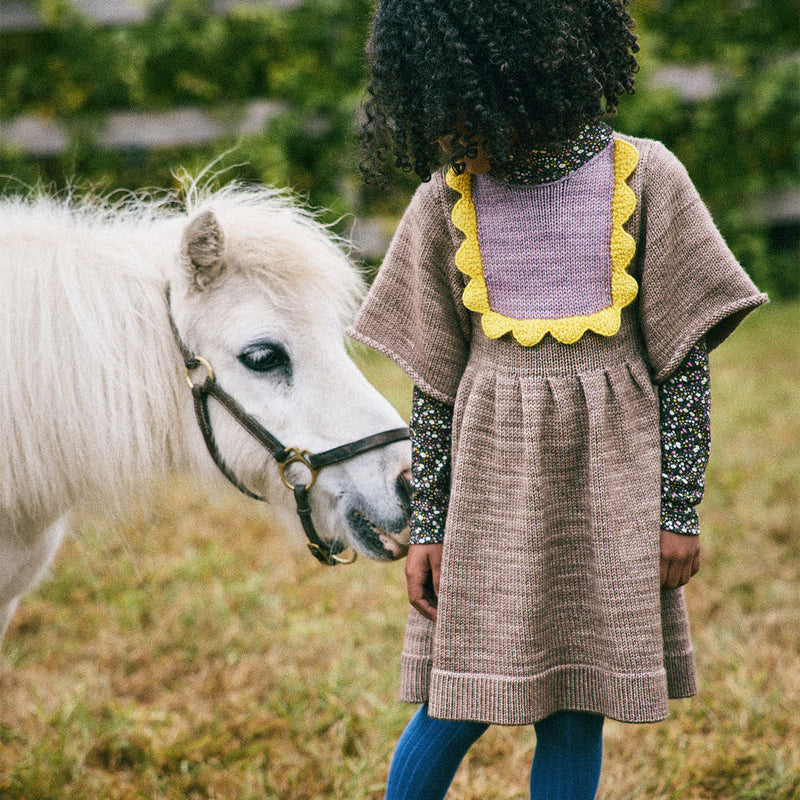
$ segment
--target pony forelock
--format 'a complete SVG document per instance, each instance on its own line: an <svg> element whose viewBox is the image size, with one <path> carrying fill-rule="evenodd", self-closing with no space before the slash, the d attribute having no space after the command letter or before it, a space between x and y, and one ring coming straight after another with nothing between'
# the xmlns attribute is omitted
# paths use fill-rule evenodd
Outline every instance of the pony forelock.
<svg viewBox="0 0 800 800"><path fill-rule="evenodd" d="M289 193L271 188L230 184L220 190L194 193L187 199L186 215L189 219L206 210L212 211L220 221L237 267L254 280L260 281L276 303L299 313L304 312L303 305L308 298L321 298L336 311L343 324L349 322L363 298L366 286L362 275L347 256L348 243L320 221L317 214L301 204Z"/></svg>

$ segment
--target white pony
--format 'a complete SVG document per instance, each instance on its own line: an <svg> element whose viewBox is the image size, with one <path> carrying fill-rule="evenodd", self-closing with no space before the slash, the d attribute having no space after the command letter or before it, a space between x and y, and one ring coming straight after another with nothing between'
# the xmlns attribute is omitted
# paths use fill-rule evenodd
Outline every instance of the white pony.
<svg viewBox="0 0 800 800"><path fill-rule="evenodd" d="M362 375L346 353L342 328L362 297L362 279L327 230L278 191L233 186L216 193L194 192L181 211L174 202L135 200L122 204L65 202L41 197L0 201L0 640L21 596L38 582L62 540L68 509L88 501L119 511L154 478L176 471L214 468L196 421L179 342L210 365L216 382L258 423L288 445L317 452L403 424L399 416ZM403 556L407 549L409 445L400 440L323 469L308 494L321 541L346 543L357 552L382 561ZM243 485L281 507L293 508L294 498L284 487L274 458L212 398L208 403L215 444L229 469ZM294 464L298 481L311 481L303 465Z"/></svg>

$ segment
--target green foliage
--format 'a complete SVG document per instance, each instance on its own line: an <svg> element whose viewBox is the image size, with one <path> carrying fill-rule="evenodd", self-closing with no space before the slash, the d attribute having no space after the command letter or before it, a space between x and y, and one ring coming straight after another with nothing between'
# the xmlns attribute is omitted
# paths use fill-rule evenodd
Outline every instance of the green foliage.
<svg viewBox="0 0 800 800"><path fill-rule="evenodd" d="M704 0L700 2L687 2L683 0L634 0L632 5L633 15L644 28L658 37L654 44L659 55L673 62L710 62L729 65L735 64L754 66L796 51L800 42L800 3L796 0L751 0L733 3L728 0Z"/></svg>
<svg viewBox="0 0 800 800"><path fill-rule="evenodd" d="M67 3L49 4L43 14L49 26L41 30L8 32L0 37L0 119L26 112L65 123L72 137L67 153L39 159L0 145L0 171L27 185L50 184L60 189L67 183L88 184L103 189L169 186L178 166L196 170L233 148L218 166L236 167L228 177L292 186L316 205L330 207L336 216L351 210L343 200L343 185L358 172L353 120L364 82L364 45L370 13L369 0L308 0L293 11L277 11L270 3L238 7L226 15L211 14L207 0L179 0L159 6L148 20L129 26L101 27L71 11ZM261 134L241 141L233 138L197 148L179 148L150 152L134 148L121 152L98 151L96 137L100 118L112 110L158 111L188 105L207 108L214 113L235 113L236 108L257 97L283 101L287 110Z"/></svg>
<svg viewBox="0 0 800 800"><path fill-rule="evenodd" d="M237 7L225 15L211 13L211 0L171 0L155 5L152 16L138 24L101 27L73 12L68 0L33 0L48 25L44 29L0 33L0 120L26 113L61 122L71 136L66 152L41 159L0 144L0 175L13 177L4 190L15 191L21 185L86 186L98 191L176 186L172 173L184 169L196 173L216 159L223 178L290 186L316 206L328 209L327 220L377 214L396 216L408 200L414 182L400 174L391 194L364 187L360 176L354 122L366 79L365 44L374 0L306 0L291 10L279 10L268 2ZM800 295L800 256L795 232L783 238L767 227L762 211L766 194L800 186L800 3L796 0L776 0L680 2L673 0L638 0L631 7L641 27L643 47L637 95L623 100L616 126L625 132L661 139L686 165L729 243L755 279L776 298ZM226 137L207 146L107 151L96 146L101 122L106 113L132 110L150 112L185 106L202 107L221 117L237 114L243 105L257 98L281 101L286 109L260 133L242 138ZM657 87L657 70L668 63L712 64L720 81L717 95L689 103L673 90Z"/></svg>
<svg viewBox="0 0 800 800"><path fill-rule="evenodd" d="M762 207L771 194L792 188L800 189L800 139L794 132L800 131L800 62L782 61L723 83L718 95L696 103L687 103L673 90L653 87L647 83L653 72L642 74L642 90L623 106L614 125L624 132L662 140L684 163L731 247L760 285L777 297L793 297L800 292L800 254L795 243L785 248L776 242L772 247Z"/></svg>
<svg viewBox="0 0 800 800"><path fill-rule="evenodd" d="M665 0L639 0L632 8L642 27L643 48L637 94L622 103L616 126L625 132L659 139L672 149L686 166L731 247L760 285L776 298L800 295L800 244L795 236L785 243L770 235L762 209L770 195L789 189L800 190L800 4L798 0L760 1L733 4L724 0L708 0L702 3ZM711 66L718 81L718 93L690 103L674 90L656 87L658 69L669 63Z"/></svg>

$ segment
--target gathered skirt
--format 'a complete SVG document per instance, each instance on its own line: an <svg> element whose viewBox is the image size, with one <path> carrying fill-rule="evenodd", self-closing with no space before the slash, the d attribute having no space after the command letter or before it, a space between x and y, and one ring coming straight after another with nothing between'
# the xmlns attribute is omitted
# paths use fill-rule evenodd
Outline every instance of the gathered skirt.
<svg viewBox="0 0 800 800"><path fill-rule="evenodd" d="M660 503L660 445L658 397L630 326L611 340L588 333L579 344L567 347L549 339L535 348L521 348L507 338L493 341L477 332L467 367L459 386L454 412L452 479L436 624L411 609L403 649L402 698L411 702L428 701L431 716L511 725L532 723L560 709L584 710L628 722L652 722L668 716L668 697L688 697L696 692L693 652L682 589L661 591L659 575Z"/></svg>

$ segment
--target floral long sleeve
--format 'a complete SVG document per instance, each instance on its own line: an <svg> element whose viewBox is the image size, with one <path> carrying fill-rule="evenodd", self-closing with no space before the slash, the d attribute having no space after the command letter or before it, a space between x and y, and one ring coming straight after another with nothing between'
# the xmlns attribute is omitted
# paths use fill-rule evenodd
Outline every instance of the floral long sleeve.
<svg viewBox="0 0 800 800"><path fill-rule="evenodd" d="M696 535L700 533L696 506L703 498L705 482L705 470L708 462L710 446L710 381L707 346L702 340L692 348L679 369L659 387L659 395L661 414L662 476L661 499L661 529L687 535Z"/></svg>
<svg viewBox="0 0 800 800"><path fill-rule="evenodd" d="M442 543L449 499L451 466L451 441L453 406L433 398L415 386L409 425L412 447L412 514L410 526L410 540L412 544Z"/></svg>

